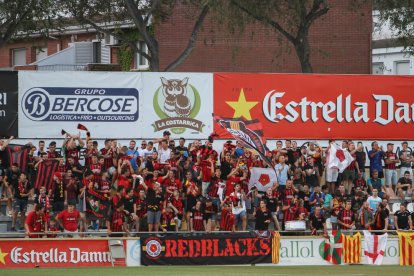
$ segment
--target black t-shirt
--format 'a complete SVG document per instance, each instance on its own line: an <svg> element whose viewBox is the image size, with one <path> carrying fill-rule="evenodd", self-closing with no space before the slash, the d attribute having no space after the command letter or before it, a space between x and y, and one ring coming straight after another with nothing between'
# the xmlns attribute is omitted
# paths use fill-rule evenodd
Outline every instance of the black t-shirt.
<svg viewBox="0 0 414 276"><path fill-rule="evenodd" d="M138 199L134 196L133 196L129 198L124 197L123 200L124 206L124 210L128 211L131 214L133 214L134 210L134 204L137 200Z"/></svg>
<svg viewBox="0 0 414 276"><path fill-rule="evenodd" d="M58 183L54 181L53 184L53 199L55 202L58 201L63 201L65 200L65 196L64 195L66 190L66 186L64 182L61 181Z"/></svg>
<svg viewBox="0 0 414 276"><path fill-rule="evenodd" d="M269 223L265 223L266 219L267 220L271 221L271 213L269 210L263 211L259 209L259 210L256 211L256 219L255 230L259 230L264 231L268 230Z"/></svg>
<svg viewBox="0 0 414 276"><path fill-rule="evenodd" d="M398 183L403 184L408 184L412 185L412 180L410 179L406 179L405 177L401 177L398 181ZM407 191L408 189L408 187L404 186L406 187L402 187L402 190Z"/></svg>
<svg viewBox="0 0 414 276"><path fill-rule="evenodd" d="M266 202L266 205L267 209L271 212L275 212L277 210L278 202L277 198L276 197L272 198L267 197L267 195L265 195L261 198Z"/></svg>
<svg viewBox="0 0 414 276"><path fill-rule="evenodd" d="M397 223L399 228L402 229L408 229L409 227L409 216L411 215L409 211L407 210L406 210L403 212L402 213L399 209L398 211L394 213L394 217L395 215L397 218Z"/></svg>
<svg viewBox="0 0 414 276"><path fill-rule="evenodd" d="M366 153L363 151L356 151L356 162L357 162L359 167L362 172L364 167L365 168L366 157Z"/></svg>
<svg viewBox="0 0 414 276"><path fill-rule="evenodd" d="M324 229L323 226L326 220L324 216L322 215L321 215L317 217L313 214L312 216L311 214L310 220L312 227L316 229L316 230L320 230Z"/></svg>
<svg viewBox="0 0 414 276"><path fill-rule="evenodd" d="M228 162L224 161L222 162L221 163L220 169L221 171L221 178L222 180L226 180L228 175L229 174L230 174L232 167L232 165Z"/></svg>
<svg viewBox="0 0 414 276"><path fill-rule="evenodd" d="M23 197L19 194L27 194L32 188L31 184L27 181L23 183L21 183L18 181L17 181L13 183L14 195L15 198L20 199L28 200L28 196L23 196Z"/></svg>
<svg viewBox="0 0 414 276"><path fill-rule="evenodd" d="M295 149L297 150L293 150L292 148L288 148L290 149L287 149L288 161L290 164L294 164L296 160L300 158L302 154L300 149L298 148Z"/></svg>
<svg viewBox="0 0 414 276"><path fill-rule="evenodd" d="M179 146L177 146L176 145L175 150L180 152L180 154L184 156L184 154L186 151L188 155L188 148L184 146L183 147Z"/></svg>
<svg viewBox="0 0 414 276"><path fill-rule="evenodd" d="M310 196L311 196L310 192L306 193L302 191L301 190L298 194L298 196L301 200L302 198L304 202L304 206L310 213L311 207L309 203L310 201Z"/></svg>
<svg viewBox="0 0 414 276"><path fill-rule="evenodd" d="M164 196L160 192L159 194L155 192L152 188L148 188L147 193L147 205L148 210L153 211L157 211L161 210L161 204L164 200Z"/></svg>
<svg viewBox="0 0 414 276"><path fill-rule="evenodd" d="M313 187L317 186L318 182L318 167L315 165L310 165L308 164L304 166L304 170L306 175L305 179L306 183L307 184L311 187ZM309 169L314 169L313 173L310 175L308 175L306 171Z"/></svg>
<svg viewBox="0 0 414 276"><path fill-rule="evenodd" d="M21 172L20 173L20 169L19 169L15 172L14 172L11 170L9 170L7 174L8 182L12 187L14 187L16 183L17 184L19 176Z"/></svg>

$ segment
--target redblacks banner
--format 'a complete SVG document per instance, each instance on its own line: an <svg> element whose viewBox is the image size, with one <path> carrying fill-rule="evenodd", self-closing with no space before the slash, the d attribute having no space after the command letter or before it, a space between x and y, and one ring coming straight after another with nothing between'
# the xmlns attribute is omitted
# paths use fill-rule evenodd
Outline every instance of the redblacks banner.
<svg viewBox="0 0 414 276"><path fill-rule="evenodd" d="M248 120L257 119L262 123L265 137L270 138L293 138L300 139L313 138L317 139L328 138L404 140L411 140L414 136L414 77L402 76L346 75L314 75L292 74L214 74L214 115L229 118L242 118ZM226 134L216 122L214 129L224 136L231 138Z"/></svg>
<svg viewBox="0 0 414 276"><path fill-rule="evenodd" d="M0 240L0 270L3 268L23 268L46 267L68 267L91 266L111 266L111 258L108 247L108 240L44 240L26 239L24 240Z"/></svg>
<svg viewBox="0 0 414 276"><path fill-rule="evenodd" d="M142 249L141 256L141 265L210 265L241 264L272 263L272 237L265 238L259 237L253 232L251 233L232 233L230 236L228 233L208 234L182 234L178 233L174 234L159 234L155 236L143 235L140 236Z"/></svg>

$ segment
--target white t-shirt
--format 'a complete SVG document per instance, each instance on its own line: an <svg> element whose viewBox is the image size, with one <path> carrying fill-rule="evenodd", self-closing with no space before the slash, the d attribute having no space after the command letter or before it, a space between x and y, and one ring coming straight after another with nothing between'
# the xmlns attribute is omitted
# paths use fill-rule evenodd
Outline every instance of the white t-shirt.
<svg viewBox="0 0 414 276"><path fill-rule="evenodd" d="M369 196L371 197L368 197L367 202L368 200L369 206L372 210L373 209L374 213L377 209L377 206L379 202L382 202L382 199L379 197L377 196L375 199L373 196Z"/></svg>
<svg viewBox="0 0 414 276"><path fill-rule="evenodd" d="M171 157L171 150L172 149L168 148L165 150L161 148L160 148L158 152L158 159L161 164L166 164L167 162Z"/></svg>
<svg viewBox="0 0 414 276"><path fill-rule="evenodd" d="M238 205L236 206L232 205L232 213L235 215L237 215L244 211L246 211L246 203L244 199L243 198L241 193L237 193L237 198L239 199L238 201ZM231 197L235 196L235 192L234 192L230 194Z"/></svg>

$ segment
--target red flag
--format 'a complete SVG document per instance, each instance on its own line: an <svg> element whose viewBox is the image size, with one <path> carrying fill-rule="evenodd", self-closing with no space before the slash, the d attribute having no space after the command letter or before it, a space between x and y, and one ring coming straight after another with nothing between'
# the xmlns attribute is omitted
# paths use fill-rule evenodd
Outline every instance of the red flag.
<svg viewBox="0 0 414 276"><path fill-rule="evenodd" d="M79 123L77 127L79 130L89 131L86 126L83 125Z"/></svg>

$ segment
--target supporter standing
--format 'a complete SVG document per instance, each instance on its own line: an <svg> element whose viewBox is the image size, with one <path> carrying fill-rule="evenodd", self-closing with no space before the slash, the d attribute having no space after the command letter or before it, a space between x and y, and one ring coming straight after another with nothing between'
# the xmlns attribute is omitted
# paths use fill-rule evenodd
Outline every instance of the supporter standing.
<svg viewBox="0 0 414 276"><path fill-rule="evenodd" d="M392 152L394 151L394 144L392 143L388 143L387 146L387 150L384 154L385 170L386 186L388 187L392 187L394 194L395 194L397 182L398 181L397 168L397 164L401 162L400 161L396 153Z"/></svg>
<svg viewBox="0 0 414 276"><path fill-rule="evenodd" d="M142 184L147 193L147 212L148 232L158 232L159 230L161 215L161 209L164 198L160 184L157 182L149 186L147 186L144 181ZM122 204L122 209L124 207Z"/></svg>
<svg viewBox="0 0 414 276"><path fill-rule="evenodd" d="M107 228L107 232L110 237L122 237L125 235L121 233L125 231L126 235L129 235L129 229L128 231L126 216L124 212L124 203L122 200L117 203L116 207L109 212L107 217L106 220Z"/></svg>
<svg viewBox="0 0 414 276"><path fill-rule="evenodd" d="M289 169L289 165L287 164L284 156L279 156L278 161L279 161L277 165L276 163L275 170L277 174L277 180L280 186L283 187L286 185L286 182L289 177L288 174Z"/></svg>
<svg viewBox="0 0 414 276"><path fill-rule="evenodd" d="M351 229L353 229L355 226L355 219L354 212L350 209L352 208L352 204L351 201L347 201L345 205L345 209L341 210L338 217L338 224L340 225L340 229L346 230Z"/></svg>
<svg viewBox="0 0 414 276"><path fill-rule="evenodd" d="M321 207L317 206L316 205L314 212L310 217L309 222L310 220L310 228L312 232L312 235L317 235L317 231L322 231L320 230L326 231L326 219L322 212L322 211Z"/></svg>
<svg viewBox="0 0 414 276"><path fill-rule="evenodd" d="M21 172L19 177L17 181L13 182L13 186L9 186L10 190L9 189L9 194L13 194L13 208L12 227L12 231L16 231L16 223L18 214L20 213L20 217L21 221L20 226L22 231L24 229L24 225L29 197L32 193L33 189L27 178L25 173Z"/></svg>
<svg viewBox="0 0 414 276"><path fill-rule="evenodd" d="M379 203L376 212L375 210L374 219L369 223L370 225L372 230L382 231L388 229L388 216L386 211L385 210L385 206L381 203Z"/></svg>
<svg viewBox="0 0 414 276"><path fill-rule="evenodd" d="M412 181L413 177L412 164L414 160L414 156L413 154L408 147L408 143L407 142L403 142L402 145L402 149L399 154L399 158L401 162L400 167L400 172L404 172L408 171L410 174L410 178Z"/></svg>
<svg viewBox="0 0 414 276"><path fill-rule="evenodd" d="M346 192L351 194L353 181L356 179L356 174L359 173L359 165L357 161L356 160L356 152L355 145L351 140L348 144L348 150L350 154L353 158L353 160L345 170L344 169L342 183L344 184Z"/></svg>
<svg viewBox="0 0 414 276"><path fill-rule="evenodd" d="M204 211L205 206L203 206L201 201L197 200L196 204L192 209L190 219L190 230L191 232L198 231L203 231L205 230Z"/></svg>
<svg viewBox="0 0 414 276"><path fill-rule="evenodd" d="M56 220L63 230L64 232L68 234L68 237L73 237L73 233L77 237L76 233L78 233L78 228L81 222L81 219L79 211L75 209L75 205L76 203L72 201L70 201L69 203L68 201L67 209L66 209L61 212L56 216Z"/></svg>
<svg viewBox="0 0 414 276"><path fill-rule="evenodd" d="M34 207L36 208L28 214L24 224L26 237L35 238L40 238L42 237L44 232L48 229L47 225L47 221L44 212L44 207L42 204L38 204ZM37 234L32 234L35 233Z"/></svg>
<svg viewBox="0 0 414 276"><path fill-rule="evenodd" d="M271 211L267 209L265 200L261 199L259 204L260 204L258 209L253 213L256 219L255 226L255 230L263 231L267 231L269 228L269 224L271 223L272 219Z"/></svg>
<svg viewBox="0 0 414 276"><path fill-rule="evenodd" d="M139 154L138 149L136 146L136 142L133 140L132 139L129 143L129 146L126 154L129 158L131 165L133 169L133 172L137 172L138 169L137 158L139 158Z"/></svg>
<svg viewBox="0 0 414 276"><path fill-rule="evenodd" d="M325 152L326 158L326 184L328 185L330 194L331 193L335 193L334 192L336 188L336 183L338 179L338 176L339 172L337 168L329 168L329 160L332 158L334 158L334 156L331 156L330 151L331 153L331 149L332 145L336 142L333 140L329 140L329 145L326 150Z"/></svg>
<svg viewBox="0 0 414 276"><path fill-rule="evenodd" d="M357 149L355 153L356 163L357 161L360 173L362 173L362 178L365 179L366 179L365 171L366 155L362 142L358 142L357 147Z"/></svg>
<svg viewBox="0 0 414 276"><path fill-rule="evenodd" d="M384 176L382 164L382 160L384 157L384 152L382 146L380 148L377 141L371 143L372 149L368 152L368 156L370 161L370 175L372 178L374 171L378 171L378 178L382 179Z"/></svg>
<svg viewBox="0 0 414 276"><path fill-rule="evenodd" d="M232 211L235 217L235 223L236 225L240 223L241 221L241 229L242 231L246 231L247 222L246 203L246 195L243 189L242 191L240 183L238 183L234 186L234 190L235 191L230 194L230 198L233 203L233 206Z"/></svg>
<svg viewBox="0 0 414 276"><path fill-rule="evenodd" d="M363 230L369 230L370 228L370 222L373 221L374 214L373 210L369 207L369 203L368 201L364 201L364 202L358 213L358 221L359 221L358 225L358 229Z"/></svg>

